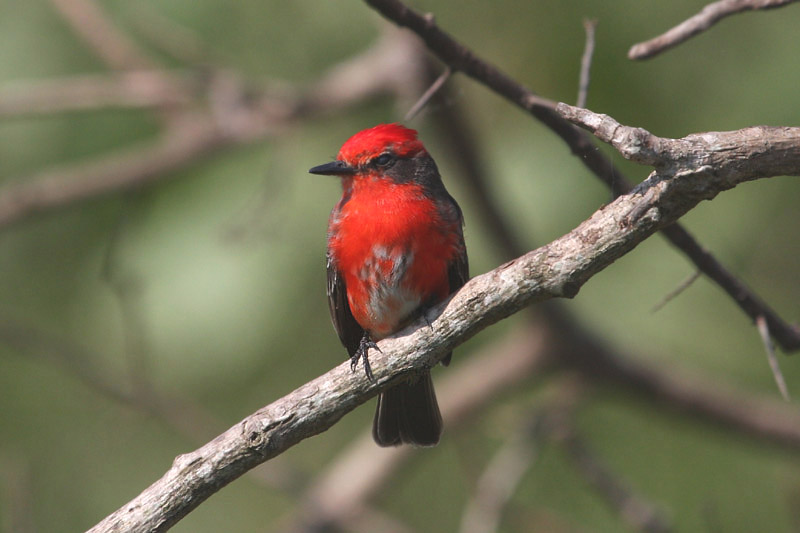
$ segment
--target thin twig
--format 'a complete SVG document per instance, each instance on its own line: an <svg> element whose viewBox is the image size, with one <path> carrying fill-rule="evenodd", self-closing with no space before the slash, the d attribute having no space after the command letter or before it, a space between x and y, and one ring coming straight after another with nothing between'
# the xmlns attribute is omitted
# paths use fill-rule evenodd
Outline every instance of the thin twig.
<svg viewBox="0 0 800 533"><path fill-rule="evenodd" d="M436 80L431 85L407 113L404 117L404 121L409 121L415 117L424 107L449 78L452 72L449 65Z"/></svg>
<svg viewBox="0 0 800 533"><path fill-rule="evenodd" d="M585 43L584 50L581 61L578 96L576 106L582 108L586 106L590 81L591 67L595 44L595 32L597 24L597 19L583 19L583 25L585 32Z"/></svg>
<svg viewBox="0 0 800 533"><path fill-rule="evenodd" d="M766 351L768 361L776 383L779 390L784 400L790 402L791 400L785 380L779 365L771 338L768 325L766 320L763 316L759 316L756 320L757 327Z"/></svg>
<svg viewBox="0 0 800 533"><path fill-rule="evenodd" d="M555 111L555 102L540 96L517 82L492 64L484 60L440 28L434 21L432 16L419 14L399 0L365 0L365 2L397 25L408 28L416 33L425 43L430 51L455 72L461 72L489 88L538 119L566 142L579 159L609 185L613 186L621 174L607 158L598 152L590 136L564 121ZM629 191L630 186L614 189L615 193L623 193Z"/></svg>
<svg viewBox="0 0 800 533"><path fill-rule="evenodd" d="M667 304L687 289L701 276L701 270L696 270L681 282L678 286L668 293L658 302L651 308L651 312L655 313L661 309Z"/></svg>
<svg viewBox="0 0 800 533"><path fill-rule="evenodd" d="M745 11L770 9L784 6L799 0L721 0L705 6L700 12L661 35L645 42L634 45L628 52L628 59L639 60L651 58L675 46L708 29L725 17Z"/></svg>

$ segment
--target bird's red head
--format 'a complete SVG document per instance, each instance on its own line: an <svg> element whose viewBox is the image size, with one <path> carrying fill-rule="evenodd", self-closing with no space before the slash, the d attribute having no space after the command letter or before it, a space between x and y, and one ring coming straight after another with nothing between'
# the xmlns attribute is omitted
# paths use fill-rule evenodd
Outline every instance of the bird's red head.
<svg viewBox="0 0 800 533"><path fill-rule="evenodd" d="M362 166L377 156L386 153L390 153L397 157L410 157L424 150L424 146L417 138L417 132L398 124L383 124L358 132L345 142L340 150L337 159L355 167Z"/></svg>
<svg viewBox="0 0 800 533"><path fill-rule="evenodd" d="M422 153L426 153L423 145L417 138L417 132L398 124L383 124L360 131L347 140L340 149L336 161L312 168L310 172L316 174L345 176L367 172L372 169L379 169L389 161L410 158Z"/></svg>

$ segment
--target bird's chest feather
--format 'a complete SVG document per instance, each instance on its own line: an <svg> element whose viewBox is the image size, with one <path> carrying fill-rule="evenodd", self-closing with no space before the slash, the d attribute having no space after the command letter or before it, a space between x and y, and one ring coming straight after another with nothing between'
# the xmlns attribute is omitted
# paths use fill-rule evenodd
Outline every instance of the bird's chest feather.
<svg viewBox="0 0 800 533"><path fill-rule="evenodd" d="M455 249L436 204L424 195L417 184L392 184L354 191L334 209L330 221L328 245L331 257L344 277L350 308L355 320L376 338L389 335L404 325L422 305L444 299L449 292L447 268Z"/></svg>

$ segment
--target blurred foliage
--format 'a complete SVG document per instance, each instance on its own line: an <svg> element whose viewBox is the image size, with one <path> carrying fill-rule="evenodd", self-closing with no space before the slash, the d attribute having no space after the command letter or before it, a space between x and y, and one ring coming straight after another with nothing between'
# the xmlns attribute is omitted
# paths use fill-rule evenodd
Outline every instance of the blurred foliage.
<svg viewBox="0 0 800 533"><path fill-rule="evenodd" d="M124 377L139 364L165 395L190 399L219 420L218 432L340 362L345 355L330 326L325 295L324 255L326 218L340 191L337 182L306 174L309 167L330 160L347 136L374 123L401 120L392 102L380 100L343 113L302 121L269 141L227 151L149 187L30 218L0 233L0 321L19 326L23 342L0 338L0 526L27 512L36 531L83 531L142 491L169 467L173 458L202 444L145 411L110 398L79 377L77 361L64 358L77 350L98 373ZM547 98L574 103L583 39L582 17L599 20L588 107L666 137L749 125L799 125L798 7L735 16L675 49L645 63L626 60L627 49L694 14L704 2L639 0L560 2L418 0L414 7L435 13L438 24L514 77ZM580 409L579 430L599 455L637 491L667 510L678 531L797 531L800 526L800 459L793 455L658 409L619 392L598 389ZM778 398L756 330L720 290L703 278L655 315L650 309L694 269L657 236L591 280L568 306L585 324L621 350ZM164 65L191 67L164 53L142 34L141 12L153 11L195 34L220 63L250 79L312 84L326 69L371 46L384 22L361 2L254 0L105 0L101 3L115 23ZM530 248L564 234L609 199L609 193L537 122L471 81L457 75L449 83L475 134L492 179L491 188ZM781 178L746 184L696 208L684 222L706 247L791 322L800 319L800 209L797 179ZM514 392L462 430L447 432L441 446L419 454L374 501L418 531L454 531L482 466L502 443L520 413L539 402L539 386ZM0 184L21 182L46 169L75 163L156 137L159 125L150 112L106 110L0 121ZM45 0L0 1L0 85L106 70ZM503 531L520 531L555 520L567 531L620 531L624 524L587 485L557 446L546 446L511 502ZM269 531L293 509L294 497L243 478L224 489L173 528L177 531ZM324 434L295 446L283 458L305 476L312 476L370 422L372 409L363 406ZM501 261L449 161L436 157L449 188L464 208L473 275L495 267ZM500 323L457 350L455 363L508 328ZM435 158L442 148L423 116L412 121ZM781 357L790 391L798 393L800 367L795 359ZM619 164L632 179L643 180L648 170L620 160Z"/></svg>

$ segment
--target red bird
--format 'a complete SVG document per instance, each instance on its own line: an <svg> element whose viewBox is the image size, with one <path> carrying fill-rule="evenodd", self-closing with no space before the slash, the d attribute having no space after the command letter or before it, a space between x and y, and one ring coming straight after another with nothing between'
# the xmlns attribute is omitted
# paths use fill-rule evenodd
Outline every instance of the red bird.
<svg viewBox="0 0 800 533"><path fill-rule="evenodd" d="M352 369L362 358L368 378L372 379L367 353L370 348L377 348L375 342L398 331L420 316L427 308L442 301L468 280L468 260L462 231L463 219L459 206L446 190L434 161L417 138L417 132L397 124L383 124L357 133L343 145L335 161L312 168L309 173L340 176L344 193L330 214L327 247L327 290L332 321L340 339L351 357ZM406 443L429 447L438 443L442 430L442 421L429 370L380 394L373 425L373 438L381 447ZM448 353L441 361L447 366L452 355Z"/></svg>

